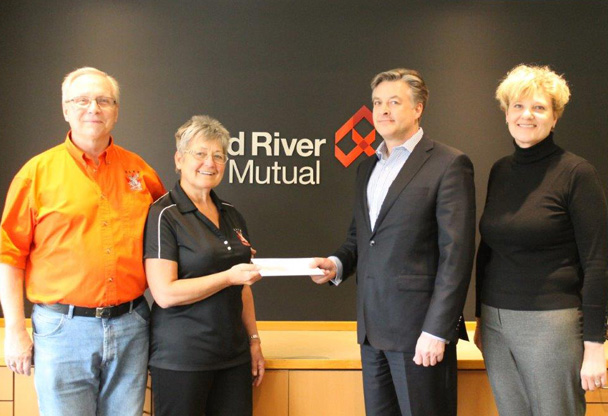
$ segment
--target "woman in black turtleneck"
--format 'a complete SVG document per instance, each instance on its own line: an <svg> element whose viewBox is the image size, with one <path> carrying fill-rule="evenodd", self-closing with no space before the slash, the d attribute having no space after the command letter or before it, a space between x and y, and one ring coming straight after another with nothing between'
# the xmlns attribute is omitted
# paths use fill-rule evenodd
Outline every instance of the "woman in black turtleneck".
<svg viewBox="0 0 608 416"><path fill-rule="evenodd" d="M585 390L593 390L608 385L603 345L606 333L608 230L607 206L601 183L593 167L585 160L562 149L553 142L553 130L571 96L566 81L547 67L519 65L509 72L495 92L514 142L515 153L497 161L491 170L485 208L480 224L481 241L477 257L477 328L474 341L483 353L496 402L501 416L576 416L585 414Z"/></svg>

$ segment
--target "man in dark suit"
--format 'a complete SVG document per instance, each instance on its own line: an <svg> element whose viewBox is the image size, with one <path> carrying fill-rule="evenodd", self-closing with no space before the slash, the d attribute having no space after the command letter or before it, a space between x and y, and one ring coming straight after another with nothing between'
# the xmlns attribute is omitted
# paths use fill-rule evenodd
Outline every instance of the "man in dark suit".
<svg viewBox="0 0 608 416"><path fill-rule="evenodd" d="M469 284L474 252L475 218L475 200L472 162L462 152L427 138L419 125L428 97L428 89L417 70L396 69L378 74L372 81L373 118L376 131L385 139L374 155L358 166L354 217L345 242L330 258L316 258L313 265L324 269L325 275L312 277L316 283L339 283L357 270L358 297L357 302L358 341L361 347L366 414L377 416L456 416L457 376L456 343L460 332L465 334L461 315Z"/></svg>

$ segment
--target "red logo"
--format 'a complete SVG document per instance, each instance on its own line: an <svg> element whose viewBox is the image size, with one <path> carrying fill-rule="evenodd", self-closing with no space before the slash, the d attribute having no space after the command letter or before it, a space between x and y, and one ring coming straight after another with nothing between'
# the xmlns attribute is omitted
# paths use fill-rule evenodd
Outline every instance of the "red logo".
<svg viewBox="0 0 608 416"><path fill-rule="evenodd" d="M374 129L363 138L356 130L355 127L364 119L368 121L373 127L373 120L372 113L366 106L362 106L346 123L335 132L335 156L346 168L363 153L371 156L375 154L375 149L370 145L375 141L376 135L376 130ZM338 147L338 143L350 132L352 139L356 145L347 155Z"/></svg>

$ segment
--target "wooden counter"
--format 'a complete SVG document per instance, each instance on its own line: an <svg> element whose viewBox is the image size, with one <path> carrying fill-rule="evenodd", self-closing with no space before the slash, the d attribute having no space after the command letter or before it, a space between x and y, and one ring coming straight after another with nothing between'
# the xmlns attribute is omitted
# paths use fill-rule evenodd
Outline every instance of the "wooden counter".
<svg viewBox="0 0 608 416"><path fill-rule="evenodd" d="M356 337L356 322L259 322L258 326L268 369L361 369L360 352ZM472 342L460 341L458 345L458 370L485 370L485 366L480 352ZM472 341L475 325L471 321L467 326L469 336Z"/></svg>
<svg viewBox="0 0 608 416"><path fill-rule="evenodd" d="M258 326L268 369L361 369L360 353L356 338L356 322L295 322L261 321ZM462 342L458 343L458 369L484 370L485 368L481 354L472 342ZM4 359L4 322L0 320L0 366L6 367ZM469 322L466 327L472 340L474 330L474 322ZM31 332L29 325L27 330Z"/></svg>
<svg viewBox="0 0 608 416"><path fill-rule="evenodd" d="M263 387L254 391L254 416L307 416L314 415L349 416L364 415L362 378L359 346L356 341L356 322L259 322L258 327L268 370ZM485 368L482 355L473 342L460 341L457 346L458 362L458 414L466 416L498 416ZM608 415L608 390L600 390L587 394L587 416ZM475 322L467 322L468 338L473 339Z"/></svg>
<svg viewBox="0 0 608 416"><path fill-rule="evenodd" d="M254 390L254 416L364 416L360 353L356 340L356 322L258 322L267 371L262 386ZM498 415L487 378L482 356L472 342L461 341L458 345L458 383L459 416L491 416ZM14 375L4 364L4 323L0 319L0 416L33 416L38 414L32 377ZM587 394L587 416L608 415L608 389ZM468 337L473 338L474 325L467 322ZM151 413L150 398L148 394L144 415Z"/></svg>

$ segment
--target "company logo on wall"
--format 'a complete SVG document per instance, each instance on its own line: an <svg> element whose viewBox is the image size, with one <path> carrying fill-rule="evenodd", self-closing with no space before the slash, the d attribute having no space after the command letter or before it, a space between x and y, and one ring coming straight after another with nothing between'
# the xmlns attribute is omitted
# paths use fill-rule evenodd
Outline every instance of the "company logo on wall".
<svg viewBox="0 0 608 416"><path fill-rule="evenodd" d="M246 140L246 133L242 131L237 136L230 139L228 154L232 156L250 156L249 158L242 160L229 159L228 164L228 175L229 183L242 183L264 185L318 185L321 181L321 166L320 159L322 146L327 143L327 139L289 138L280 137L280 132L251 132L249 140ZM290 159L296 157L307 159L312 158L317 159L312 163L293 165L284 162L286 158ZM282 160L275 160L279 156Z"/></svg>
<svg viewBox="0 0 608 416"><path fill-rule="evenodd" d="M321 181L321 148L328 143L325 138L312 140L307 138L285 138L278 132L252 132L248 135L245 131L240 131L237 137L231 138L228 150L230 157L227 167L229 184L235 183L265 185L319 185ZM372 156L375 152L372 144L376 138L376 133L373 127L372 113L366 106L362 106L335 134L334 154L344 167L351 165L363 152L368 156ZM354 143L354 147L345 153L344 148ZM289 164L290 158L296 158L298 164ZM249 156L246 158L232 158L235 156ZM351 141L346 140L349 136ZM303 158L305 163L301 163Z"/></svg>
<svg viewBox="0 0 608 416"><path fill-rule="evenodd" d="M362 106L344 125L337 130L335 134L335 146L334 150L336 158L346 167L350 166L363 152L368 156L374 155L375 151L372 145L376 138L376 132L373 128L365 137L357 131L357 127L364 121L373 126L372 112L366 106ZM356 145L347 155L343 151L338 145L348 135Z"/></svg>

